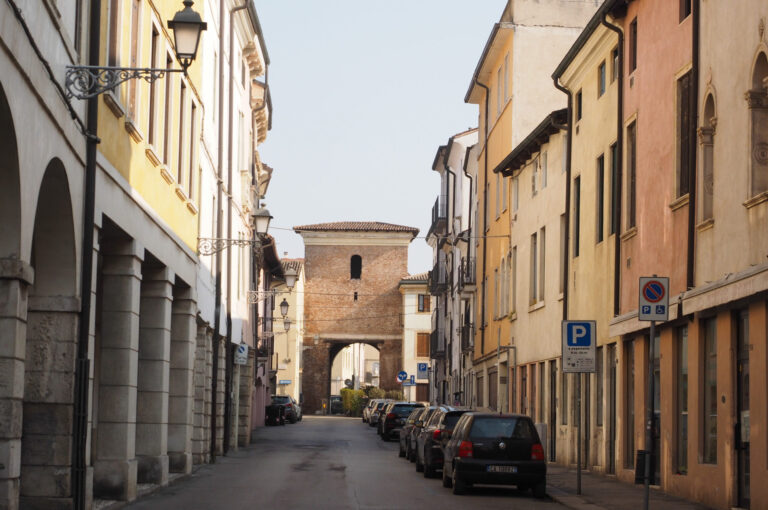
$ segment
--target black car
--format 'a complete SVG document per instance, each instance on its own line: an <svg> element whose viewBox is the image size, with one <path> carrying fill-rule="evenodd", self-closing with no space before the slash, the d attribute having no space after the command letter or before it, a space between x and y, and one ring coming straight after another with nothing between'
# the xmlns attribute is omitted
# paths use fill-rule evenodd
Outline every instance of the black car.
<svg viewBox="0 0 768 510"><path fill-rule="evenodd" d="M389 401L381 409L378 416L377 425L376 423L377 429L377 433L380 437L383 433L383 426L384 420L390 409L391 409L395 402Z"/></svg>
<svg viewBox="0 0 768 510"><path fill-rule="evenodd" d="M429 420L421 430L416 438L416 471L423 471L425 479L436 476L436 471L443 469L443 455L442 450L455 425L463 414L471 409L444 405L440 405Z"/></svg>
<svg viewBox="0 0 768 510"><path fill-rule="evenodd" d="M533 423L529 417L521 415L480 413L468 412L461 416L444 448L443 485L447 487L453 487L454 494L462 494L475 483L485 484L512 485L525 490L532 488L535 497L542 498L546 496L546 464L543 447Z"/></svg>
<svg viewBox="0 0 768 510"><path fill-rule="evenodd" d="M387 441L393 437L399 437L400 431L405 423L406 419L415 409L424 407L424 404L412 402L396 402L387 407L387 413L380 419L381 425L381 436L382 440Z"/></svg>
<svg viewBox="0 0 768 510"><path fill-rule="evenodd" d="M291 423L295 423L302 420L301 408L295 400L291 396L283 395L272 395L272 404L278 404L284 406L285 419Z"/></svg>
<svg viewBox="0 0 768 510"><path fill-rule="evenodd" d="M410 430L408 438L406 440L406 456L410 462L416 462L416 439L421 430L431 417L437 410L439 406L430 406L422 413L414 423L414 427Z"/></svg>
<svg viewBox="0 0 768 510"><path fill-rule="evenodd" d="M400 430L399 437L399 457L407 457L410 452L410 437L412 429L415 427L415 423L426 410L428 408L422 407L423 408L418 408L412 411L410 415L408 416Z"/></svg>

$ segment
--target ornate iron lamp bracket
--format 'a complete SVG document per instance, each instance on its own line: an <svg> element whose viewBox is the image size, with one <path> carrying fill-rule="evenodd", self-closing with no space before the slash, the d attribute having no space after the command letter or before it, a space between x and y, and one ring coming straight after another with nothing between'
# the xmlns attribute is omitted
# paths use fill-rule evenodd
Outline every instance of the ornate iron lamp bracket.
<svg viewBox="0 0 768 510"><path fill-rule="evenodd" d="M254 252L259 253L263 247L267 246L268 243L263 243L249 239L237 239L215 238L198 238L198 254L205 256L212 255L229 247L234 246L242 247L245 246L252 246Z"/></svg>
<svg viewBox="0 0 768 510"><path fill-rule="evenodd" d="M75 97L82 100L95 97L105 92L113 90L123 83L131 79L142 79L149 83L164 77L165 73L178 72L185 72L186 69L125 68L117 67L82 66L67 66L65 84L68 99Z"/></svg>

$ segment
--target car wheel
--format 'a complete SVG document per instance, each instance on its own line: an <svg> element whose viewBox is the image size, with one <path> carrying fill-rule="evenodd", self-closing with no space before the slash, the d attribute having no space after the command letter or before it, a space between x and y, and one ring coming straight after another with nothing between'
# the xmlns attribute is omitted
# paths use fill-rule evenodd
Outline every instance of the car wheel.
<svg viewBox="0 0 768 510"><path fill-rule="evenodd" d="M295 415L293 415L290 420L290 423L293 424L297 423L298 420Z"/></svg>
<svg viewBox="0 0 768 510"><path fill-rule="evenodd" d="M402 458L406 457L406 453L401 444L399 447L399 451L398 455L401 459Z"/></svg>
<svg viewBox="0 0 768 510"><path fill-rule="evenodd" d="M444 466L442 472L442 483L443 487L447 488L451 488L452 486L452 482L450 472L451 471Z"/></svg>
<svg viewBox="0 0 768 510"><path fill-rule="evenodd" d="M465 494L467 489L467 485L458 476L456 468L454 467L452 478L452 485L453 489L452 491L454 495L461 495Z"/></svg>
<svg viewBox="0 0 768 510"><path fill-rule="evenodd" d="M546 482L547 481L543 480L534 485L533 489L533 493L536 498L542 498L546 497Z"/></svg>
<svg viewBox="0 0 768 510"><path fill-rule="evenodd" d="M386 442L390 441L389 440L388 434L384 433L382 433L381 436L381 440Z"/></svg>
<svg viewBox="0 0 768 510"><path fill-rule="evenodd" d="M406 448L406 456L410 463L416 462L415 461L415 453L413 449L412 449L409 444Z"/></svg>
<svg viewBox="0 0 768 510"><path fill-rule="evenodd" d="M417 451L415 455L416 459L415 461L416 467L415 465L416 472L423 472L424 468L424 464L422 464L419 457L418 453Z"/></svg>

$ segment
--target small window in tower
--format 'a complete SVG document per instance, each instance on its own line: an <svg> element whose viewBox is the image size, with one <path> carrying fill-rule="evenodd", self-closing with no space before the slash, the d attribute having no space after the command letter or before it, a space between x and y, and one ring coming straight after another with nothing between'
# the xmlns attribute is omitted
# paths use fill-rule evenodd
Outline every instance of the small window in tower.
<svg viewBox="0 0 768 510"><path fill-rule="evenodd" d="M361 256L357 255L353 255L351 258L351 274L350 279L360 279L362 270L362 260Z"/></svg>

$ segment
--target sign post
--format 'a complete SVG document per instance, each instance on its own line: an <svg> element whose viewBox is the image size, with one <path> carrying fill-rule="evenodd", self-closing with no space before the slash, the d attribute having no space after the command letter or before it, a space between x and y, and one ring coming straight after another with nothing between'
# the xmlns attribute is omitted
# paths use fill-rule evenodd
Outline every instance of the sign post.
<svg viewBox="0 0 768 510"><path fill-rule="evenodd" d="M643 506L644 510L649 510L649 494L653 446L654 396L654 372L655 320L667 321L669 312L668 299L669 277L640 277L639 283L638 321L650 321L649 355L648 364L648 385L646 401L646 421L644 467L644 489Z"/></svg>
<svg viewBox="0 0 768 510"><path fill-rule="evenodd" d="M581 495L581 471L582 467L581 436L581 379L583 373L594 373L596 366L596 321L566 320L562 322L562 372L564 378L566 373L574 373L578 374L576 391L577 395L577 495ZM568 398L564 394L563 398Z"/></svg>

